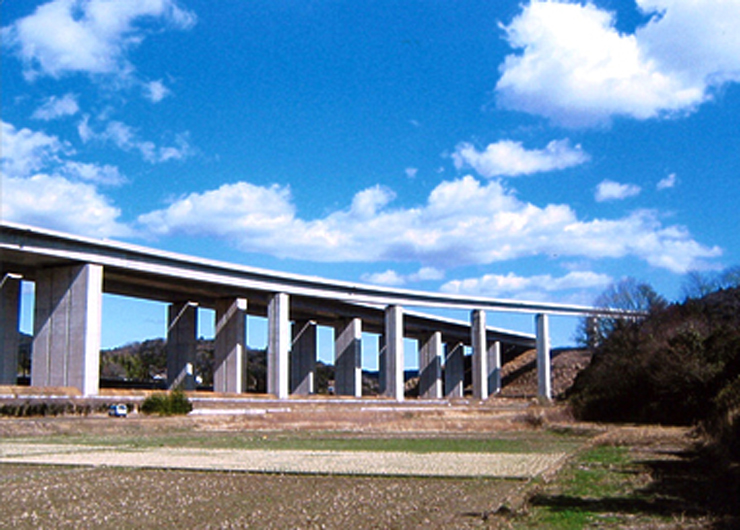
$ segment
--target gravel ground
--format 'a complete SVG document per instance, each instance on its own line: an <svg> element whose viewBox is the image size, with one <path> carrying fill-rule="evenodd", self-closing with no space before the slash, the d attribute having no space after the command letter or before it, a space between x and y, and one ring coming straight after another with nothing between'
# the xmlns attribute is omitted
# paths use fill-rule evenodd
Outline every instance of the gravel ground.
<svg viewBox="0 0 740 530"><path fill-rule="evenodd" d="M11 463L121 467L262 472L279 473L451 477L481 477L525 479L534 477L555 467L565 459L565 453L531 454L487 453L426 453L350 451L242 450L176 448L156 448L138 449L49 444L0 443L0 462Z"/></svg>

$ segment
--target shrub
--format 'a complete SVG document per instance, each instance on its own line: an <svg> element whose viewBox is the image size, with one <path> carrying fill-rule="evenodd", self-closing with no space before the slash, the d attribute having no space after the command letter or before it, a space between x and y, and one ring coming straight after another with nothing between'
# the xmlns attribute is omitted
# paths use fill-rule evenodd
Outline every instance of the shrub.
<svg viewBox="0 0 740 530"><path fill-rule="evenodd" d="M189 413L193 409L192 405L182 389L178 388L168 393L157 393L151 395L145 399L141 406L141 412L145 414L176 415L184 415Z"/></svg>

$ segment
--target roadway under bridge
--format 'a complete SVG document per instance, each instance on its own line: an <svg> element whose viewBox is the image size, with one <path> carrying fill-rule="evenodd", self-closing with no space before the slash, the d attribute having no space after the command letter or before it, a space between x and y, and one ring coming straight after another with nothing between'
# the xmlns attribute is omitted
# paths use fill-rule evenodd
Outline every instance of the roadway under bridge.
<svg viewBox="0 0 740 530"><path fill-rule="evenodd" d="M279 399L314 393L314 372L317 359L317 325L334 328L335 394L361 397L361 340L363 331L379 335L378 362L381 394L400 401L404 399L404 338L418 340L420 397L431 399L462 397L464 380L464 345L472 348L472 382L474 398L485 399L501 390L502 352L537 348L538 392L543 398L551 398L548 318L550 314L593 315L611 312L587 307L520 302L386 288L269 271L104 240L91 239L5 222L0 227L0 384L14 385L17 377L21 281L33 282L35 295L31 374L31 387L76 387L85 395L98 395L103 292L168 303L167 352L168 386L194 389L198 306L215 310L214 391L241 394L244 390L246 351L246 315L267 317L267 391ZM486 315L488 311L521 312L534 314L536 335L520 333L487 326ZM470 321L460 321L418 312L427 307L470 310Z"/></svg>

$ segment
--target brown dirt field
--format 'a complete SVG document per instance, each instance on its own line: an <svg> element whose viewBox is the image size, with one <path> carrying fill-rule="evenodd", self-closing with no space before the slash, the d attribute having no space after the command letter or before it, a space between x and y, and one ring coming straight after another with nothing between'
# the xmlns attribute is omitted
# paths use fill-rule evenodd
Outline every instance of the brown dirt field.
<svg viewBox="0 0 740 530"><path fill-rule="evenodd" d="M236 473L206 473L178 471L3 465L0 481L3 501L0 508L3 524L11 528L290 528L473 528L485 526L482 514L492 508L491 500L505 497L519 485L515 482L483 480L388 478L327 476L263 475Z"/></svg>

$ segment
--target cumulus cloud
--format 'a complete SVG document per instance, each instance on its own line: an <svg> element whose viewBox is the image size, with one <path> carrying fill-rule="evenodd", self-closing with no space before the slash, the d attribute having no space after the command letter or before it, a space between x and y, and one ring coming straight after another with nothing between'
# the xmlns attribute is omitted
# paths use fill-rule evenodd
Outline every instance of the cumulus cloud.
<svg viewBox="0 0 740 530"><path fill-rule="evenodd" d="M637 196L641 191L641 187L633 184L623 184L607 179L598 184L595 195L595 200L598 202L602 202L625 199L630 197Z"/></svg>
<svg viewBox="0 0 740 530"><path fill-rule="evenodd" d="M659 181L656 186L657 190L661 191L667 189L675 187L677 180L677 175L674 173L672 173L667 176Z"/></svg>
<svg viewBox="0 0 740 530"><path fill-rule="evenodd" d="M196 18L194 14L179 7L175 0L129 0L120 2L105 0L53 0L39 6L32 14L17 21L3 29L3 41L10 45L10 49L22 60L26 77L30 79L45 75L57 78L68 73L80 73L126 77L134 70L126 56L128 51L142 42L147 34L145 22L155 20L177 29L189 29L195 22Z"/></svg>
<svg viewBox="0 0 740 530"><path fill-rule="evenodd" d="M32 114L32 118L47 121L66 116L70 116L76 114L79 110L76 96L69 93L60 98L53 96L49 98Z"/></svg>
<svg viewBox="0 0 740 530"><path fill-rule="evenodd" d="M507 176L511 177L564 169L582 164L589 160L588 154L583 151L579 144L572 148L569 140L565 139L550 142L543 150L528 150L523 147L522 143L509 140L503 140L490 145L482 152L478 151L474 146L468 143L459 144L452 156L456 168L470 167L480 175L489 178L499 176Z"/></svg>
<svg viewBox="0 0 740 530"><path fill-rule="evenodd" d="M131 235L132 231L126 226L118 221L120 210L112 205L108 198L100 194L92 184L73 182L61 176L38 174L28 178L8 178L3 180L2 217L5 220L95 237L123 237Z"/></svg>
<svg viewBox="0 0 740 530"><path fill-rule="evenodd" d="M432 191L425 204L408 208L391 208L392 192L383 188L371 188L357 194L349 207L309 221L298 217L288 188L275 185L268 187L239 182L201 193L193 193L176 200L166 208L140 216L138 222L144 232L161 236L177 234L223 238L246 251L267 253L280 257L327 262L416 261L440 270L457 266L494 263L536 255L580 257L589 259L635 257L657 267L683 273L703 260L720 256L721 249L707 247L695 241L684 227L663 225L654 211L637 211L621 219L581 221L569 206L553 204L541 207L520 200L498 180L482 184L471 176L455 180L443 182Z"/></svg>
<svg viewBox="0 0 740 530"><path fill-rule="evenodd" d="M74 153L54 136L24 128L19 130L7 122L2 122L2 168L3 174L0 201L0 219L98 237L126 236L133 232L118 221L120 210L112 205L111 201L97 191L96 184L121 184L126 180L114 166L78 162L66 158ZM41 174L40 170L50 170Z"/></svg>
<svg viewBox="0 0 740 530"><path fill-rule="evenodd" d="M501 76L496 86L500 104L504 107L541 115L566 126L592 126L607 123L612 116L620 115L640 119L690 112L711 97L714 89L726 83L740 81L740 37L734 27L740 18L740 3L718 0L699 2L679 0L637 0L638 8L652 19L633 34L620 33L615 27L614 15L591 4L532 0L510 24L502 27L509 45L521 53L508 55L500 68Z"/></svg>
<svg viewBox="0 0 740 530"><path fill-rule="evenodd" d="M483 295L499 297L506 297L526 295L526 297L538 299L543 298L543 293L547 293L578 289L604 288L613 282L609 275L596 273L588 271L573 271L561 277L554 277L548 274L525 277L511 273L504 275L490 274L480 277L449 281L442 286L441 290L448 293L472 295Z"/></svg>

